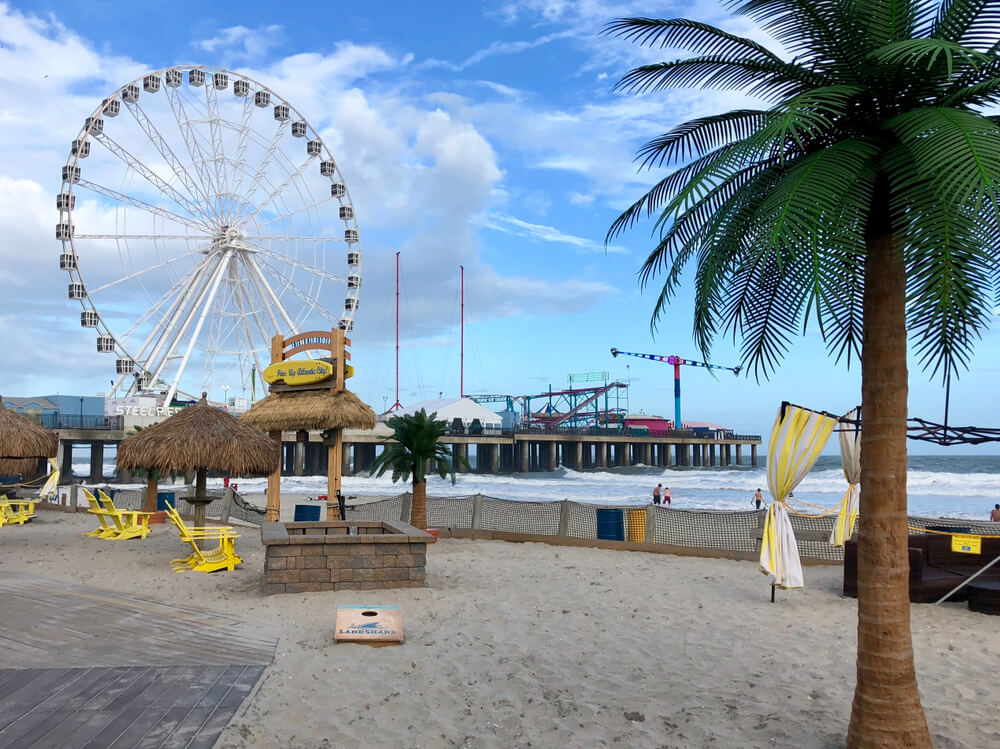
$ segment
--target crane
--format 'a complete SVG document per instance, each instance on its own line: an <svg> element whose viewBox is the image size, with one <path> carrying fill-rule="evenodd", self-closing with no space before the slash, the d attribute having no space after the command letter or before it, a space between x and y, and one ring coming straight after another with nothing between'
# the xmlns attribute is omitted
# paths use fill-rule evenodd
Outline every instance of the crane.
<svg viewBox="0 0 1000 749"><path fill-rule="evenodd" d="M620 354L674 365L675 422L674 429L682 429L680 397L680 366L684 365L704 368L708 369L727 370L738 376L743 366L730 367L692 360L673 355L661 355L621 351L613 347L610 350L613 357L617 358Z"/></svg>

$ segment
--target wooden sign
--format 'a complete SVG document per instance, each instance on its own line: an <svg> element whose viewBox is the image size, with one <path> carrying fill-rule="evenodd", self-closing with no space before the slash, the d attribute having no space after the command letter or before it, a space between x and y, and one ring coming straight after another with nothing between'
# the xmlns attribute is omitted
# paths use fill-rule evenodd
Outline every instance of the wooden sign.
<svg viewBox="0 0 1000 749"><path fill-rule="evenodd" d="M271 364L263 373L263 377L267 382L272 384L279 383L291 386L308 385L325 381L335 376L335 364L320 360L296 360L292 359Z"/></svg>
<svg viewBox="0 0 1000 749"><path fill-rule="evenodd" d="M981 554L981 547L982 537L973 535L954 534L952 537L952 552L975 554Z"/></svg>
<svg viewBox="0 0 1000 749"><path fill-rule="evenodd" d="M338 606L335 633L335 642L351 642L378 645L398 644L404 641L401 610L399 606Z"/></svg>

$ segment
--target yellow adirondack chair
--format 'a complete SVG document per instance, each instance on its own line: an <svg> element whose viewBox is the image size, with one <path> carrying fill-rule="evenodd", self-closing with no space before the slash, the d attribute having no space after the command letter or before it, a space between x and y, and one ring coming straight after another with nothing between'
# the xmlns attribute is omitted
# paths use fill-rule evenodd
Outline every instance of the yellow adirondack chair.
<svg viewBox="0 0 1000 749"><path fill-rule="evenodd" d="M9 524L17 524L22 525L35 516L34 508L36 503L34 501L22 500L9 500L5 494L0 496L0 527Z"/></svg>
<svg viewBox="0 0 1000 749"><path fill-rule="evenodd" d="M150 514L136 511L118 509L114 504L112 499L102 490L98 491L99 499L84 487L84 495L91 507L89 512L97 516L101 526L94 531L83 533L88 536L114 540L126 540L134 538L144 539L150 532L148 521Z"/></svg>
<svg viewBox="0 0 1000 749"><path fill-rule="evenodd" d="M191 571L212 572L225 569L233 572L236 565L242 563L242 559L236 554L234 540L240 536L235 534L232 527L188 527L174 507L167 502L165 504L167 516L178 529L181 541L190 544L194 552L187 557L172 560L173 571L177 573ZM210 550L199 548L199 541L211 541L218 542L218 547Z"/></svg>
<svg viewBox="0 0 1000 749"><path fill-rule="evenodd" d="M126 540L134 538L144 539L151 531L149 524L149 513L138 511L119 509L115 506L113 500L102 490L98 490L100 501L106 510L115 530L114 540Z"/></svg>

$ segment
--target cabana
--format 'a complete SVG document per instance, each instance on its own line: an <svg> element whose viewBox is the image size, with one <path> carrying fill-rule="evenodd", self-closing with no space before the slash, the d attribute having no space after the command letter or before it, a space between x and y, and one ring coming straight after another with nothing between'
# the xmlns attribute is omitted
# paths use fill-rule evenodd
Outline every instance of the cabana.
<svg viewBox="0 0 1000 749"><path fill-rule="evenodd" d="M156 510L156 485L153 472L167 473L173 471L197 474L194 501L189 500L195 507L194 518L195 526L204 527L205 506L209 501L206 490L207 470L220 471L232 476L242 476L268 474L280 466L280 447L264 433L220 409L209 406L204 391L198 403L187 407L163 421L124 439L118 447L117 462L120 469L149 472L151 488L147 488L144 511Z"/></svg>
<svg viewBox="0 0 1000 749"><path fill-rule="evenodd" d="M40 459L55 457L58 445L58 437L56 433L37 424L26 417L0 405L0 475L34 479Z"/></svg>
<svg viewBox="0 0 1000 749"><path fill-rule="evenodd" d="M265 376L273 370L270 395L258 402L242 416L242 422L267 432L279 448L283 431L321 430L328 449L328 520L336 519L335 503L340 499L342 460L342 429L374 429L377 420L374 411L346 388L345 381L354 371L346 363L351 356L346 350L350 343L341 329L328 331L309 331L286 338L278 334L272 340L272 364ZM278 522L280 518L280 466L269 475L267 493L267 522ZM288 358L304 351L321 351L328 357L320 360L296 360ZM298 384L295 379L299 369L309 370L304 383Z"/></svg>

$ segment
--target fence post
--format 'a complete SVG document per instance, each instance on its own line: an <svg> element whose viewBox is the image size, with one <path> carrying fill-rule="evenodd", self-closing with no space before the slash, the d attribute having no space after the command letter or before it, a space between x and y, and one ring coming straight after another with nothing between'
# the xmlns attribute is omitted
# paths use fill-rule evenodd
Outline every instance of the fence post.
<svg viewBox="0 0 1000 749"><path fill-rule="evenodd" d="M411 518L412 506L412 493L406 491L401 497L401 516L400 518L401 522L409 523Z"/></svg>
<svg viewBox="0 0 1000 749"><path fill-rule="evenodd" d="M476 493L473 498L473 509L471 525L471 530L481 529L482 523L483 495L480 493Z"/></svg>
<svg viewBox="0 0 1000 749"><path fill-rule="evenodd" d="M223 492L223 499L221 515L221 522L224 523L228 522L231 511L234 498L234 490L230 487L226 487Z"/></svg>
<svg viewBox="0 0 1000 749"><path fill-rule="evenodd" d="M655 521L656 513L655 505L650 504L646 508L645 543L656 543L656 525Z"/></svg>
<svg viewBox="0 0 1000 749"><path fill-rule="evenodd" d="M558 530L558 535L565 537L568 536L569 513L570 501L566 499L561 501L560 508L560 514Z"/></svg>
<svg viewBox="0 0 1000 749"><path fill-rule="evenodd" d="M79 484L74 483L70 487L70 505L71 511L75 513L77 510L78 504L78 500Z"/></svg>

